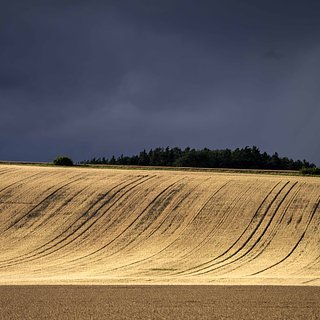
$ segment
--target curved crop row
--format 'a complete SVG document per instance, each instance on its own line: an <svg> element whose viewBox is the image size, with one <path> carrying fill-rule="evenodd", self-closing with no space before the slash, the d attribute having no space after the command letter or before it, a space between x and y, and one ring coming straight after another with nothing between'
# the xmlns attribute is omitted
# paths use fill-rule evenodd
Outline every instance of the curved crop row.
<svg viewBox="0 0 320 320"><path fill-rule="evenodd" d="M2 165L0 170L0 283L203 283L320 284L320 179L313 177L299 177L228 173L171 171L112 170L16 166Z"/></svg>

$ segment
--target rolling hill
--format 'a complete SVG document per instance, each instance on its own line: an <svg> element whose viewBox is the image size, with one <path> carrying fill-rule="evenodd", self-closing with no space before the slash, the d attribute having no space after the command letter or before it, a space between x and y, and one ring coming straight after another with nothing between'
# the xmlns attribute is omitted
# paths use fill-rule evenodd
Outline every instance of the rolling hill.
<svg viewBox="0 0 320 320"><path fill-rule="evenodd" d="M320 178L257 174L173 171L61 168L34 166L0 165L0 284L73 284L128 284L133 283L146 284L299 284L320 285Z"/></svg>

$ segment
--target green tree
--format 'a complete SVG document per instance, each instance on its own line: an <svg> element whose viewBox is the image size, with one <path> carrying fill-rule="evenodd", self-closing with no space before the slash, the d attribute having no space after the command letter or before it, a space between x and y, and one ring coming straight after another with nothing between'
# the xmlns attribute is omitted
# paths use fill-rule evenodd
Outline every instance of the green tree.
<svg viewBox="0 0 320 320"><path fill-rule="evenodd" d="M55 158L53 162L54 165L63 166L73 166L73 162L72 159L66 156L59 156Z"/></svg>

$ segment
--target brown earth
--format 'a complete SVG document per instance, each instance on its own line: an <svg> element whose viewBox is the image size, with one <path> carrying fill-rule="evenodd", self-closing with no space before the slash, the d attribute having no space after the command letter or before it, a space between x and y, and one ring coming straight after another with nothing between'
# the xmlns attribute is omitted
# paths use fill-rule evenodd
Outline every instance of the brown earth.
<svg viewBox="0 0 320 320"><path fill-rule="evenodd" d="M296 319L313 320L320 319L320 288L303 286L299 287L248 286L137 286L128 286L0 286L0 319L6 320L29 319L72 319L76 320L99 319L172 319L176 320L203 319L221 320L225 319L246 320Z"/></svg>
<svg viewBox="0 0 320 320"><path fill-rule="evenodd" d="M320 178L278 175L202 172L63 168L10 165L0 165L0 284L232 284L320 285Z"/></svg>

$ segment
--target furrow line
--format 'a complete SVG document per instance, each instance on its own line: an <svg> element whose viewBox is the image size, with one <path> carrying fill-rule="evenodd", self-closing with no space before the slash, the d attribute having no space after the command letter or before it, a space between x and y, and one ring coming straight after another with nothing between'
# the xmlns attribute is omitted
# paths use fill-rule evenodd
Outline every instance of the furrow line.
<svg viewBox="0 0 320 320"><path fill-rule="evenodd" d="M264 251L266 247L268 247L274 238L276 236L277 232L282 225L282 222L289 208L295 199L299 192L301 188L301 186L299 186L295 191L292 197L285 208L281 215L279 222L276 224L275 225L271 231L270 234L269 238L265 240L264 245L263 243L264 247L260 252L256 254L254 258L256 258L260 256ZM251 260L249 262L253 260L251 258Z"/></svg>
<svg viewBox="0 0 320 320"><path fill-rule="evenodd" d="M191 220L187 224L175 239L167 245L162 249L156 253L146 258L141 260L142 261L134 262L134 264L136 264L145 261L161 254L167 250L179 240L182 236L182 235L195 219L202 211L204 208L218 192L222 190L231 180L229 180L221 186L210 196L196 213Z"/></svg>
<svg viewBox="0 0 320 320"><path fill-rule="evenodd" d="M315 205L313 210L310 215L304 231L299 239L290 252L282 259L276 263L272 265L257 272L251 274L250 276L252 276L260 274L266 271L267 270L269 270L280 264L289 258L293 253L296 249L301 243L304 238L308 228L315 215L316 212L320 205L320 196L316 204Z"/></svg>
<svg viewBox="0 0 320 320"><path fill-rule="evenodd" d="M180 272L184 274L201 274L208 273L203 271L216 265L227 261L231 259L246 247L246 246L256 233L262 223L266 217L269 210L272 205L281 193L283 189L287 186L289 182L285 183L276 194L268 205L256 226L255 225L254 229L244 242L234 253L218 262L214 262L231 250L231 249L241 238L249 228L249 226L253 223L254 219L258 214L263 205L266 201L269 196L272 192L280 183L279 181L274 187L267 195L259 206L249 224L244 231L240 236L236 242L224 253L213 259L197 266ZM224 265L228 265L233 262L231 262ZM191 270L193 272L187 272Z"/></svg>
<svg viewBox="0 0 320 320"><path fill-rule="evenodd" d="M0 170L0 175L8 174L18 171L16 169L12 169L11 167L11 170L7 168Z"/></svg>
<svg viewBox="0 0 320 320"><path fill-rule="evenodd" d="M10 259L0 261L1 264L4 263L22 262L26 258L38 250L39 250L39 247L38 247L18 257ZM87 186L83 188L83 189L76 193L71 196L73 197L71 197L61 204L61 206L56 210L55 211L56 214L61 208L69 203L78 196L85 190L90 186ZM29 232L29 235L31 232L33 233L38 229L47 224L49 220L45 220L41 222L35 229ZM27 234L21 239L25 240L27 238L28 234Z"/></svg>
<svg viewBox="0 0 320 320"><path fill-rule="evenodd" d="M61 235L66 234L73 227L75 223L79 222L84 215L82 214L81 216L74 221L72 225L71 225L61 233L57 236L29 253L29 256L28 258L32 258L38 255L39 253L35 253L35 252L40 250L46 246L52 244L52 241L53 242L61 237ZM109 194L114 190L125 183L127 181L123 181L122 183L116 185L105 193L103 194L92 204L91 203L90 207L85 211L88 212L91 210L101 201ZM143 178L138 178L125 185L125 186L121 188L109 199L101 205L100 206L91 217L93 216L105 205L119 192L123 190L126 187L142 179ZM47 250L42 250L41 253ZM49 249L51 248L50 246Z"/></svg>
<svg viewBox="0 0 320 320"><path fill-rule="evenodd" d="M120 192L126 187L142 179L142 177L128 184L116 192L111 199L108 199L108 201L100 206L95 212L93 216L89 217L89 219L85 221L81 224L68 235L54 244L47 248L27 258L22 262L29 261L27 262L33 261L41 257L41 258L45 257L62 249L72 243L91 228L96 222L102 218L105 213L92 222L87 228L74 238L70 240L61 247L57 248L49 253L46 252L56 247L60 244L66 241L71 237L79 230L97 214L97 212L101 210L114 196ZM153 178L154 176L148 178L141 182L135 185L125 192L118 200L123 197L126 193L130 191L137 186ZM60 235L55 238L49 242L42 246L38 250L42 248L46 245L49 244L60 237ZM73 226L69 226L63 233L67 232ZM112 189L114 189L118 186L116 186ZM107 194L110 193L110 189ZM81 220L79 218L77 221ZM102 199L98 200L101 201Z"/></svg>
<svg viewBox="0 0 320 320"><path fill-rule="evenodd" d="M275 210L267 224L258 238L249 250L236 259L231 262L217 268L219 269L226 266L238 261L243 258L248 258L248 259L242 262L242 265L237 265L229 271L233 271L238 269L244 264L246 264L250 262L258 256L261 255L266 248L270 243L275 234L275 232L273 235L273 231L278 229L280 225L280 221L277 223L271 231L271 235L270 236L271 238L269 242L267 238L264 243L268 243L264 246L262 244L262 248L260 252L258 252L255 256L255 252L253 252L253 257L249 258L248 257L248 254L252 253L253 250L260 242L261 240L269 229L269 228L275 217L280 207L289 194L292 190L297 184L297 182L295 182L286 193L279 203L276 207ZM283 212L280 217L280 220L284 217L283 216L285 212ZM216 267L215 269L212 270L216 270Z"/></svg>
<svg viewBox="0 0 320 320"><path fill-rule="evenodd" d="M75 198L82 192L86 189L89 188L89 185L86 185L86 186L79 191L79 190L73 195L68 199L67 199L60 204L58 208L57 208L51 213L50 217L48 217L39 224L32 230L28 233L30 234L31 232L33 233L42 226L48 223L50 219L51 218L56 214L60 212L60 210L70 203ZM83 182L88 175L89 174L85 175L82 175L84 176L80 179L77 179L71 182L68 186L72 185L74 183L83 183ZM32 229L30 228L38 221L34 220L30 225L29 223L28 229ZM28 235L27 232L24 238ZM62 188L59 192L63 190ZM57 196L58 196L58 194L54 195ZM51 199L49 200L53 200L55 199Z"/></svg>
<svg viewBox="0 0 320 320"><path fill-rule="evenodd" d="M168 191L182 180L184 178L182 178L167 187L156 196L132 223L129 227L131 226L140 219L146 211L156 205L156 203L162 200L162 196L164 196L167 191ZM113 254L106 256L108 257L112 256L122 251L138 239L141 241L138 242L145 241L145 239L141 240L141 235L148 229L153 222L157 220L156 216L155 219L141 230L139 233L136 233L134 239L131 240L125 243L125 244L121 249L117 251L112 253ZM178 192L175 192L174 191L167 195L165 199L166 199L172 195L173 195ZM129 230L130 229L125 229L125 231ZM123 231L122 234L124 233Z"/></svg>
<svg viewBox="0 0 320 320"><path fill-rule="evenodd" d="M187 253L180 257L184 259L188 257L193 254L193 253L198 251L208 243L213 237L220 228L222 224L226 221L227 221L228 217L232 214L232 210L236 207L237 203L244 197L251 188L251 186L249 186L240 196L235 198L230 205L226 208L224 212L222 212L221 217L217 224L215 224L206 237L195 247L191 249L188 253Z"/></svg>
<svg viewBox="0 0 320 320"><path fill-rule="evenodd" d="M109 271L114 271L126 268L137 264L142 263L153 258L161 253L163 253L162 252L164 248L159 251L147 257L130 263L122 266L106 270ZM168 216L173 212L181 205L183 201L185 201L188 196L188 195L192 194L193 191L203 183L202 181L201 183L197 185L190 190L188 192L185 197L180 199L179 201L172 210L173 211L169 212L167 216ZM163 220L160 225L158 229L165 223L165 220ZM211 180L210 179L210 178L205 179L205 181ZM149 235L151 236L153 233Z"/></svg>
<svg viewBox="0 0 320 320"><path fill-rule="evenodd" d="M57 236L49 241L43 244L39 247L28 253L28 255L33 253L39 250L40 250L47 245L50 244L57 239L61 237L61 234L63 234L67 232L68 230L72 228L72 226L69 226L69 227ZM90 207L86 210L89 211L103 199L114 189L118 187L120 185L124 183L124 182L122 183L117 185L110 190L108 190L108 192L103 194L103 195L99 197L97 201L95 201L92 205L91 203ZM79 221L81 217L77 219L76 220L74 223L75 223Z"/></svg>
<svg viewBox="0 0 320 320"><path fill-rule="evenodd" d="M155 255L159 255L161 254L165 251L167 250L175 244L182 236L187 229L192 223L201 213L204 209L207 204L220 192L223 188L231 182L231 180L229 180L221 186L210 196L196 213L183 229L175 239L161 250Z"/></svg>
<svg viewBox="0 0 320 320"><path fill-rule="evenodd" d="M149 234L146 238L146 240L148 239L155 233L159 230L166 221L168 217L172 214L172 212L176 210L186 198L187 197L196 189L198 185L196 186L187 192L185 196L180 198L178 201L178 202L172 209L172 210L167 213L167 214L160 223L157 228L156 228L150 233ZM205 180L205 181L209 180L209 178Z"/></svg>
<svg viewBox="0 0 320 320"><path fill-rule="evenodd" d="M169 189L178 182L175 182L171 184L159 193L149 204L130 224L116 236L111 240L107 243L98 249L86 255L76 259L75 259L70 262L78 261L87 258L100 252L110 245L119 238L128 230L134 225L134 223L138 221L138 220L154 202L158 199ZM95 260L96 262L101 260ZM111 257L113 255L112 253Z"/></svg>
<svg viewBox="0 0 320 320"><path fill-rule="evenodd" d="M42 175L42 172L37 172L39 173L34 174L19 180L14 182L15 183L12 183L5 187L1 189L0 188L0 193L6 190L11 187L21 183L24 181L32 178L39 175Z"/></svg>
<svg viewBox="0 0 320 320"><path fill-rule="evenodd" d="M81 180L82 178L81 174L80 177L80 178L75 179L64 184L52 192L42 200L25 214L21 217L20 218L15 220L11 225L4 230L4 232L6 232L15 226L25 218L29 216L33 211L34 210L38 208L44 203L53 197L62 189L76 181Z"/></svg>
<svg viewBox="0 0 320 320"><path fill-rule="evenodd" d="M61 203L61 205L52 212L51 216L44 220L33 229L32 232L33 233L37 230L41 228L49 223L51 218L59 213L61 209L62 209L72 202L72 201L84 192L85 190L89 189L90 185L86 185L86 186L77 191L70 197ZM30 226L31 227L33 224L30 225ZM27 233L25 237L28 235Z"/></svg>
<svg viewBox="0 0 320 320"><path fill-rule="evenodd" d="M305 266L301 269L294 273L296 274L300 274L306 271L307 270L312 270L312 269L314 266L319 267L320 254L317 257L313 259L314 260L310 262ZM319 238L320 232L319 234L320 228L319 230L320 224L316 222L315 223L316 228L315 232L317 232L318 238L318 244L319 242ZM311 238L314 240L315 237L313 237ZM320 215L318 216L319 218L320 216ZM310 240L309 241L310 243Z"/></svg>

